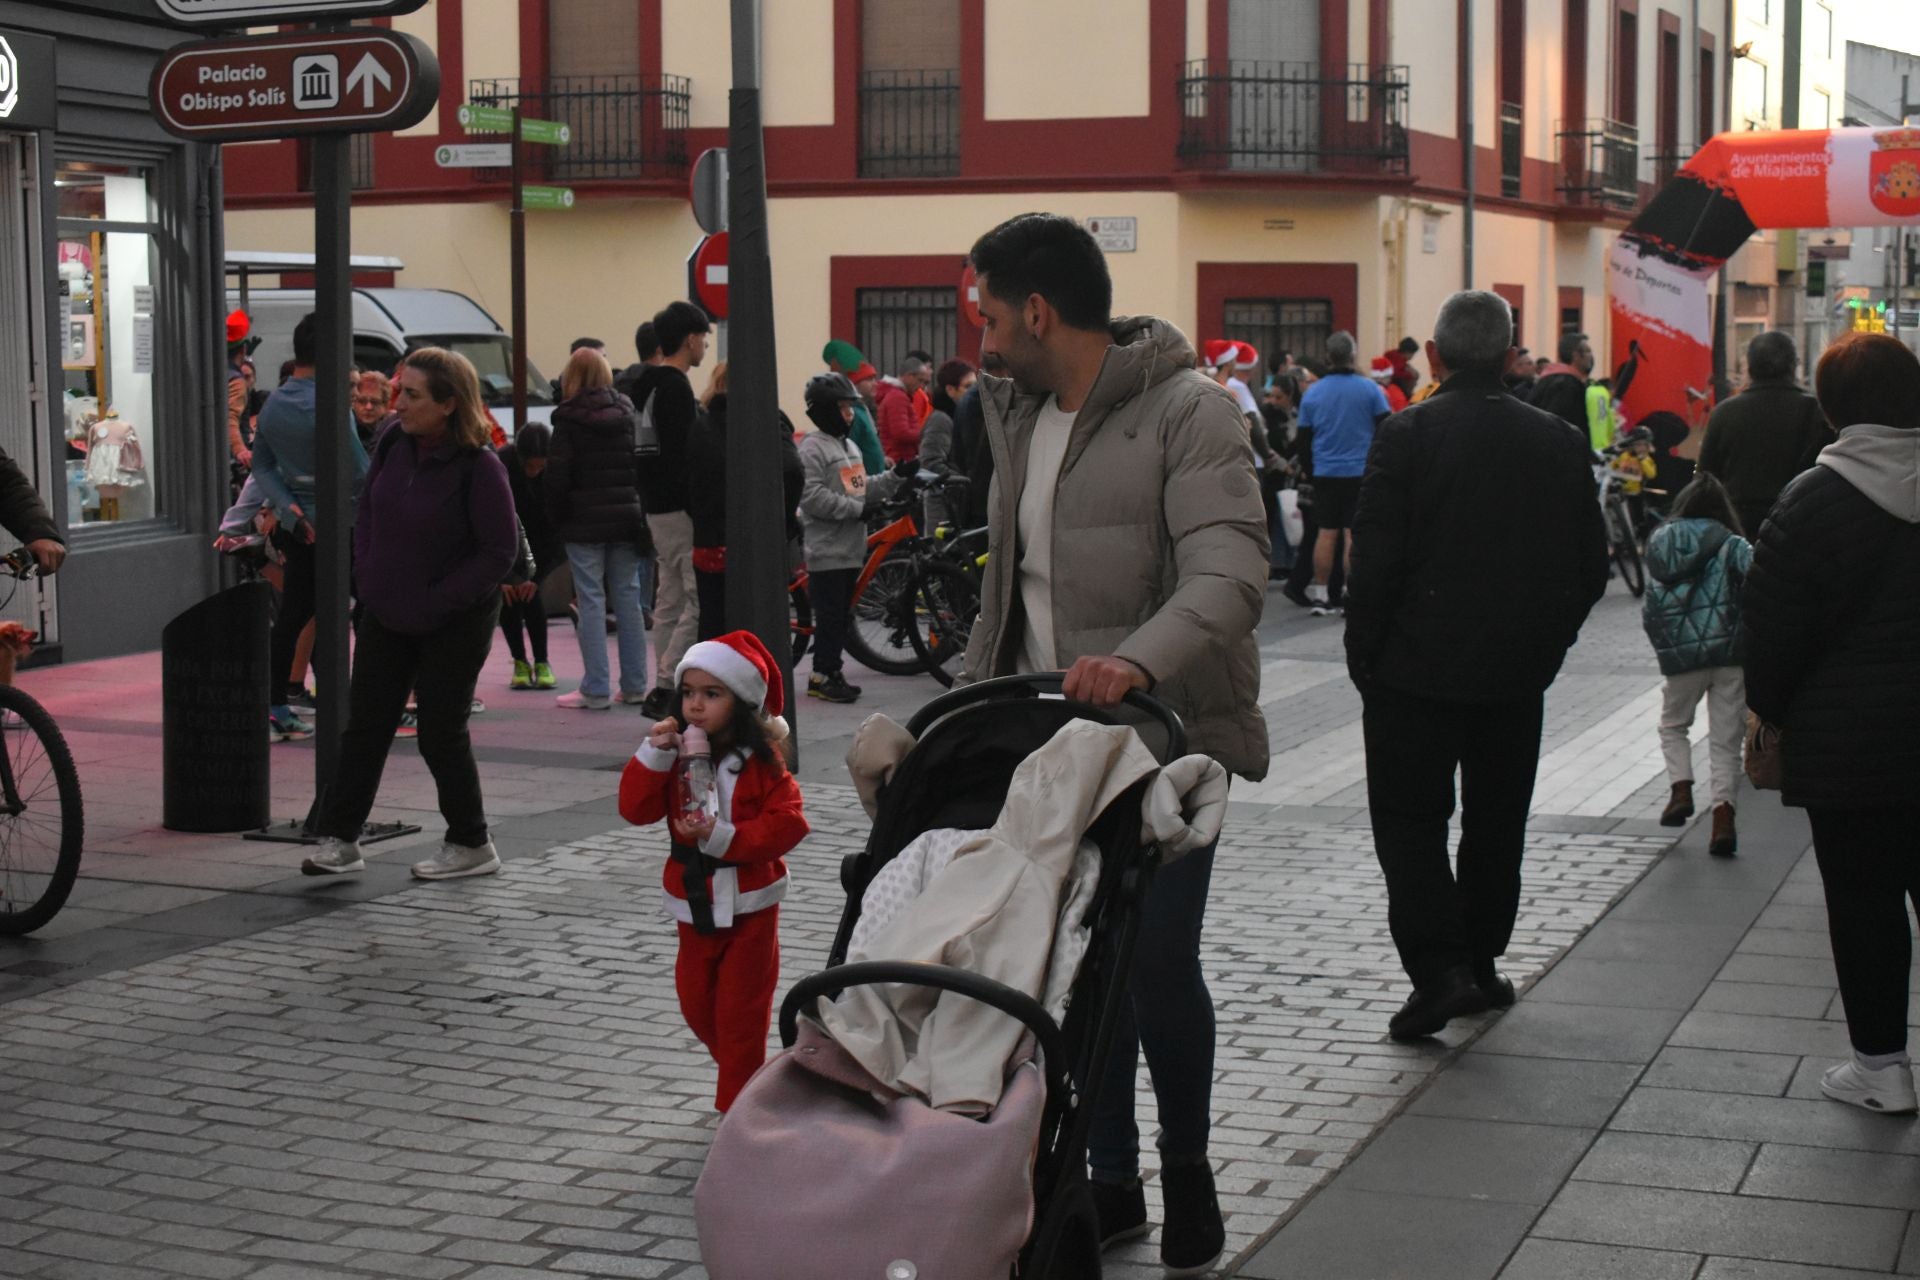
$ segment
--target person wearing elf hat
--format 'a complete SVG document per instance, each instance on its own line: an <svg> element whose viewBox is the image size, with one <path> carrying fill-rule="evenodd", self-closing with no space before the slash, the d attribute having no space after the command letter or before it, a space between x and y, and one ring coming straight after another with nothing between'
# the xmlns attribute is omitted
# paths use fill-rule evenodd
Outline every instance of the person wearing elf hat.
<svg viewBox="0 0 1920 1280"><path fill-rule="evenodd" d="M1388 403L1391 412L1397 412L1408 407L1409 402L1405 393L1396 382L1393 363L1385 356L1373 358L1370 364L1370 377L1376 384L1380 385Z"/></svg>
<svg viewBox="0 0 1920 1280"><path fill-rule="evenodd" d="M619 811L628 822L642 826L668 820L673 850L664 870L664 906L677 925L679 940L674 982L684 1018L719 1066L714 1106L723 1114L763 1062L779 970L778 905L789 884L784 858L809 832L800 791L782 756L784 692L779 665L751 632L737 631L691 646L676 669L673 704L625 766L619 790ZM679 770L683 731L704 734L714 763L715 786L699 817L692 817Z"/></svg>
<svg viewBox="0 0 1920 1280"><path fill-rule="evenodd" d="M243 431L248 409L251 389L243 364L247 356L259 345L260 339L250 335L250 319L244 311L236 309L227 316L225 323L228 361L227 386L227 440L232 459L243 469L251 466L251 451Z"/></svg>

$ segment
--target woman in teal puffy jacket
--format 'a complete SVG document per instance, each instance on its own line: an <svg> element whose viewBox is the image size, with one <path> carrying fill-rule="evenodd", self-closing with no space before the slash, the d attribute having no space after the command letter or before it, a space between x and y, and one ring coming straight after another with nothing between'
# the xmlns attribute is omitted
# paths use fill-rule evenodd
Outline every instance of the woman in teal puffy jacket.
<svg viewBox="0 0 1920 1280"><path fill-rule="evenodd" d="M1713 824L1708 851L1717 856L1731 856L1737 848L1733 799L1741 768L1745 721L1745 688L1738 647L1741 591L1753 554L1724 487L1711 474L1701 473L1672 503L1671 517L1654 532L1647 545L1648 584L1642 620L1666 678L1659 732L1672 793L1660 820L1664 826L1681 826L1693 815L1691 727L1702 696L1708 699Z"/></svg>

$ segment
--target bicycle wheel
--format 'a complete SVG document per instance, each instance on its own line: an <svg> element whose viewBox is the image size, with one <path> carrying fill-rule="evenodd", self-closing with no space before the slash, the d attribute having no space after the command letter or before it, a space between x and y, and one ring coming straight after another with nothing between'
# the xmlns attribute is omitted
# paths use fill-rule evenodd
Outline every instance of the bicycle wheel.
<svg viewBox="0 0 1920 1280"><path fill-rule="evenodd" d="M914 626L912 588L914 569L911 552L895 547L852 601L845 649L871 670L892 675L914 675L925 669L909 638Z"/></svg>
<svg viewBox="0 0 1920 1280"><path fill-rule="evenodd" d="M810 648L814 630L812 606L805 585L792 585L789 590L789 612L792 662L797 665Z"/></svg>
<svg viewBox="0 0 1920 1280"><path fill-rule="evenodd" d="M980 605L978 587L973 578L958 566L943 562L926 563L914 584L914 624L908 636L924 667L942 686L951 686L960 667Z"/></svg>
<svg viewBox="0 0 1920 1280"><path fill-rule="evenodd" d="M1616 503L1607 506L1607 520L1610 549L1625 584L1633 597L1643 596L1646 587L1645 574L1640 549L1624 505Z"/></svg>
<svg viewBox="0 0 1920 1280"><path fill-rule="evenodd" d="M0 935L24 934L45 925L61 908L73 888L81 858L84 817L79 779L67 744L50 714L34 698L11 686L0 686Z"/></svg>

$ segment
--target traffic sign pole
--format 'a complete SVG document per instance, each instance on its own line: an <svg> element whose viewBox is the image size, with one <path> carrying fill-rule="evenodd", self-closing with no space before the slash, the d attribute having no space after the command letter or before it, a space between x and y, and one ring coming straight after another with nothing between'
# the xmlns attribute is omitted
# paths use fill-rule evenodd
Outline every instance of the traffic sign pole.
<svg viewBox="0 0 1920 1280"><path fill-rule="evenodd" d="M315 801L304 825L308 836L323 835L315 828L337 774L342 736L348 713L351 488L350 399L346 383L351 353L350 202L349 134L337 133L315 137L312 150L315 219L317 352L315 406L317 506L309 515L316 531L314 668L318 677L315 736ZM271 681L287 681L288 671L269 672Z"/></svg>
<svg viewBox="0 0 1920 1280"><path fill-rule="evenodd" d="M512 112L510 140L511 173L510 248L513 400L515 437L526 421L527 405L526 344L527 340L524 157L525 142L522 132L521 110L517 100Z"/></svg>

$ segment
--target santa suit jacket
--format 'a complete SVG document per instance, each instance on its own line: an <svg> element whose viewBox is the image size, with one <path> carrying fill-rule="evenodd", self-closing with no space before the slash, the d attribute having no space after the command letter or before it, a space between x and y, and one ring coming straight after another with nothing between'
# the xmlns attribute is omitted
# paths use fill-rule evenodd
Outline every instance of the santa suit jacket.
<svg viewBox="0 0 1920 1280"><path fill-rule="evenodd" d="M775 906L784 896L789 882L783 857L809 833L798 785L788 771L736 751L716 763L719 811L713 832L698 846L702 854L728 863L712 875L713 925L730 928L736 917ZM634 825L650 825L668 817L677 750L662 750L645 742L626 765L618 792L621 816ZM693 924L680 861L668 860L663 871L664 904L668 914L678 921Z"/></svg>

